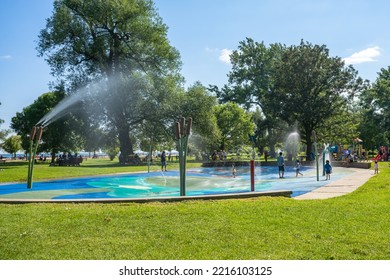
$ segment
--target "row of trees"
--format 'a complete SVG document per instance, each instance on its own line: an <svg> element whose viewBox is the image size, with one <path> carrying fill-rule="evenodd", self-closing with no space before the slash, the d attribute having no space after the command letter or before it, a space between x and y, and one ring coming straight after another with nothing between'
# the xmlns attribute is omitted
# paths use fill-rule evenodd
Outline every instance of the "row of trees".
<svg viewBox="0 0 390 280"><path fill-rule="evenodd" d="M171 97L170 102L166 99L163 109L149 113L156 119L154 123L146 119L138 127L134 126L130 137L135 146L131 149L138 148L147 151L151 149L176 149L175 143L173 124L181 116L192 116L194 120L192 140L190 144L193 151L205 151L215 149L236 149L249 142L248 135L254 133L253 113L247 112L235 103L217 104L216 98L210 95L205 87L198 83L186 90L182 90ZM102 149L111 154L117 154L121 144L115 131L115 127L92 125L89 121L90 116L86 116L83 104L79 104L78 108L73 108L71 113L52 123L44 129L40 151L50 151L54 161L54 156L61 151L78 151L83 150L94 151ZM63 98L64 94L60 92L50 92L42 95L32 104L12 118L12 128L20 134L23 148L27 150L29 143L29 134L32 128L42 117L46 113L53 109ZM148 102L144 102L141 107L151 106ZM134 106L135 110L143 110ZM166 121L165 126L162 121Z"/></svg>
<svg viewBox="0 0 390 280"><path fill-rule="evenodd" d="M4 120L0 119L0 148L1 148L8 152L12 154L14 154L21 149L22 149L21 142L21 137L18 135L13 135L9 137L7 137L10 132L10 130L6 129L1 129L1 126L4 122ZM1 102L0 101L0 106L1 106ZM1 107L0 108L1 111Z"/></svg>
<svg viewBox="0 0 390 280"><path fill-rule="evenodd" d="M234 117L240 122L245 114L240 130L235 131L237 135L234 140L217 121L223 119L214 115L224 113L216 104L216 98L211 96L201 84L196 84L185 91L183 87L184 80L179 73L181 63L178 51L170 45L166 35L167 27L156 12L152 1L144 0L101 1L67 0L59 0L54 2L53 16L47 20L46 28L41 31L37 48L40 55L44 56L57 80L54 91L41 96L36 102L12 119L12 128L22 135L24 148L28 145L28 135L32 126L61 100L68 95L77 94L77 90L90 84L104 81L104 89L94 92L72 108L72 115L62 119L60 124L50 124L44 134L42 149L51 150L53 155L60 150L75 150L80 149L95 150L102 147L110 147L114 152L117 144L123 159L131 156L137 143L143 148L152 142L172 146L173 124L182 116L194 118L194 133L204 136L200 142L204 145L218 146L221 140L223 149L227 142L237 142L237 138L245 136L253 130L253 123L247 124L250 117L236 105L227 104L238 112Z"/></svg>
<svg viewBox="0 0 390 280"><path fill-rule="evenodd" d="M268 47L263 43L258 43L248 37L245 41L240 42L238 49L231 55L232 69L228 76L230 81L221 89L215 86L211 88L223 102L233 101L249 109L254 106L260 107L263 118L259 119L257 134L262 138L266 137L268 143L274 143L280 140L281 131L299 131L301 137L307 148L307 154L311 153L313 140L312 135L315 130L322 140L336 143L350 143L353 138L358 136L355 126L356 117L353 113L357 96L368 87L368 83L357 76L357 72L352 66L346 67L340 57L330 57L329 52L325 45L315 45L302 41L298 46L287 46L280 44L272 44Z"/></svg>
<svg viewBox="0 0 390 280"><path fill-rule="evenodd" d="M228 75L228 83L221 88L211 85L207 88L199 82L184 90L184 80L180 73L181 62L179 52L169 44L167 37L167 27L157 13L152 0L56 0L52 17L47 20L46 28L41 31L37 48L39 55L45 58L57 80L53 85L53 91L43 95L12 119L12 127L22 138L25 149L29 132L41 117L67 96L77 94L77 90L97 81L105 82L100 91L91 93L71 108L72 113L47 127L44 134L42 149L54 153L59 151L94 150L105 148L114 152L118 149L126 157L132 155L137 146L147 151L151 144L174 148L173 129L175 121L184 116L193 118L194 141L201 150L234 149L249 142L248 135L257 134L257 146L261 149L267 146L272 150L289 132L298 131L310 154L313 140L312 135L315 130L320 142L351 143L353 138L360 137L372 148L379 144L384 145L389 143L390 137L387 132L390 124L389 111L389 70L382 69L377 80L372 84L362 80L353 66L346 66L340 57L331 57L325 45L315 45L303 41L298 45L288 46L277 43L267 46L247 37L231 55L232 68Z"/></svg>

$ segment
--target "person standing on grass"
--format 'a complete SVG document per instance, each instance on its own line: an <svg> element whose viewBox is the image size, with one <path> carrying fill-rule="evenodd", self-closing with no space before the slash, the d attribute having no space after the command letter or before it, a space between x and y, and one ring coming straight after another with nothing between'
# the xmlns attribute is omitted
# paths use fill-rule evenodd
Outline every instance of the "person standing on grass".
<svg viewBox="0 0 390 280"><path fill-rule="evenodd" d="M330 180L330 175L332 172L332 166L330 164L329 160L326 160L326 163L324 167L325 169L326 176L326 180Z"/></svg>
<svg viewBox="0 0 390 280"><path fill-rule="evenodd" d="M378 174L379 172L379 166L377 161L375 161L374 166L374 174Z"/></svg>
<svg viewBox="0 0 390 280"><path fill-rule="evenodd" d="M284 157L282 156L282 152L280 152L278 157L277 159L279 174L279 178L284 178L284 170L285 172L284 166L285 160L284 162Z"/></svg>

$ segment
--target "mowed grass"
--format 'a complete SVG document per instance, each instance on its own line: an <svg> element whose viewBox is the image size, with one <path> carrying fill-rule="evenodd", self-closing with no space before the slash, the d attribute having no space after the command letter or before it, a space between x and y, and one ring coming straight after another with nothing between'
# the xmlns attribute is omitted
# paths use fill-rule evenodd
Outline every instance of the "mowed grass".
<svg viewBox="0 0 390 280"><path fill-rule="evenodd" d="M59 179L73 177L91 176L98 175L119 173L132 172L148 172L148 164L145 162L138 166L120 165L117 159L113 161L106 158L95 159L91 159L84 160L81 166L50 166L49 163L39 163L34 165L33 180L38 181L50 179ZM9 160L4 164L0 163L0 183L13 182L23 182L27 181L27 176L28 162L24 160ZM150 171L161 171L160 161L156 161L150 165ZM168 162L167 167L169 169L178 169L179 165L177 161ZM188 168L200 166L200 163L188 162L187 165Z"/></svg>
<svg viewBox="0 0 390 280"><path fill-rule="evenodd" d="M390 259L390 176L390 170L387 163L381 163L379 174L372 177L368 182L353 193L340 197L324 200L302 201L286 198L275 198L267 197L252 199L137 204L133 203L104 204L100 203L86 204L0 204L0 259L123 259L136 260L175 259L196 259L200 260L217 259L323 259ZM115 167L101 167L116 171Z"/></svg>

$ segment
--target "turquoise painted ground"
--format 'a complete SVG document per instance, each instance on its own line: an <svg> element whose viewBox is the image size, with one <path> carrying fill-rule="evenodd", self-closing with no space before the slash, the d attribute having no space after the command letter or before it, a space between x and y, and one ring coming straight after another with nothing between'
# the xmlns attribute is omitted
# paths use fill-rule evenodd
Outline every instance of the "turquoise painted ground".
<svg viewBox="0 0 390 280"><path fill-rule="evenodd" d="M167 172L156 172L93 177L42 182L35 182L32 189L27 189L26 184L0 184L0 199L83 199L116 198L137 198L171 196L179 196L179 171L169 171ZM248 167L237 167L237 176L233 179L231 167L220 167L218 168L200 168L187 170L186 190L187 196L245 192L250 192L250 176ZM317 181L315 169L306 167L300 169L304 176L295 177L295 169L287 167L284 179L279 179L277 167L256 167L255 174L255 191L291 190L295 196L311 191L330 182L325 181L325 177L320 176L320 181ZM351 173L348 169L335 168L331 180L335 180Z"/></svg>

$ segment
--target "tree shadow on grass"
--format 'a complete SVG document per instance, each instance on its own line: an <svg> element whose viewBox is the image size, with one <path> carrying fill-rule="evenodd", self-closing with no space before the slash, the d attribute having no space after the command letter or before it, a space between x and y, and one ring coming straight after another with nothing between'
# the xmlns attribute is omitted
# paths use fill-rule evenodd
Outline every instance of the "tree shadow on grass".
<svg viewBox="0 0 390 280"><path fill-rule="evenodd" d="M9 169L7 168L14 167L26 166L28 165L28 161L14 160L10 160L3 163L0 162L0 168Z"/></svg>

